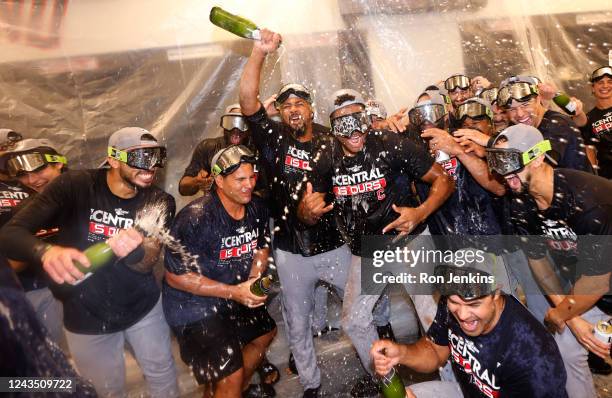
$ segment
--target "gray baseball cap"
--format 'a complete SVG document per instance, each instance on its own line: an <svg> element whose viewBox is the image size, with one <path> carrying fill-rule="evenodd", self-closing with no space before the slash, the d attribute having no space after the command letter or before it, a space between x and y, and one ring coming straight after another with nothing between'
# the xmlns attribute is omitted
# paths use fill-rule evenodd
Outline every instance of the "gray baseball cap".
<svg viewBox="0 0 612 398"><path fill-rule="evenodd" d="M2 153L0 157L0 170L6 170L6 162L10 159L20 154L31 152L36 152L44 154L56 155L60 154L55 145L46 139L35 139L32 138L28 139L24 139L16 143L14 147L7 151Z"/></svg>
<svg viewBox="0 0 612 398"><path fill-rule="evenodd" d="M366 102L361 94L355 90L351 89L342 89L333 93L332 98L332 105L329 113L330 115L337 110L353 104L359 104L364 106L364 109L367 105Z"/></svg>
<svg viewBox="0 0 612 398"><path fill-rule="evenodd" d="M490 147L493 148L502 138L506 140L508 149L515 149L521 152L526 152L533 149L538 144L545 140L541 132L536 128L532 126L524 124L516 124L505 129L496 136ZM558 163L550 156L546 153L544 153L545 157L554 165ZM542 153L534 153L530 155L535 158Z"/></svg>
<svg viewBox="0 0 612 398"><path fill-rule="evenodd" d="M516 83L527 83L533 85L537 85L539 82L537 78L532 76L524 75L516 75L518 76L513 76L502 81L500 85L500 89L501 88L509 84Z"/></svg>
<svg viewBox="0 0 612 398"><path fill-rule="evenodd" d="M157 147L163 147L149 131L143 128L137 127L124 127L114 132L110 137L108 143L108 147L120 150L126 150L138 148ZM101 168L109 165L106 158L97 168Z"/></svg>

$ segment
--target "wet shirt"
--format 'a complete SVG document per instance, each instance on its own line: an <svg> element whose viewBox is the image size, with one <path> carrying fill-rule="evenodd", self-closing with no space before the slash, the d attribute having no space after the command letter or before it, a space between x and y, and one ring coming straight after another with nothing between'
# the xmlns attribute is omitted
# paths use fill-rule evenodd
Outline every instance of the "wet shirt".
<svg viewBox="0 0 612 398"><path fill-rule="evenodd" d="M498 322L489 333L474 337L469 336L462 331L457 321L448 309L445 298L440 300L435 320L427 332L428 337L437 345L449 347L452 368L465 398L505 398L509 397L524 398L563 398L568 396L565 389L566 374L563 362L556 344L551 334L512 296L504 296L505 305Z"/></svg>
<svg viewBox="0 0 612 398"><path fill-rule="evenodd" d="M583 136L587 144L595 146L597 150L597 156L599 167L599 175L612 180L612 107L601 109L595 107L587 113L587 123L582 129Z"/></svg>
<svg viewBox="0 0 612 398"><path fill-rule="evenodd" d="M316 155L312 174L313 190L317 192L332 192L334 196L334 207L339 228L355 255L361 255L361 238L365 235L380 235L384 227L396 219L400 215L392 209L392 205L413 207L418 206L418 200L411 190L408 182L419 180L432 168L433 160L429 154L409 140L392 132L371 130L367 135L363 149L353 157L345 156L340 143L336 140L320 149ZM419 225L411 234L417 234L423 231L425 225ZM400 179L402 175L407 176L408 180ZM390 235L397 231L389 231Z"/></svg>
<svg viewBox="0 0 612 398"><path fill-rule="evenodd" d="M544 257L548 250L564 277L572 281L581 275L600 275L610 271L609 260L612 256L609 242L601 246L596 245L602 239L609 239L608 235L612 235L612 181L588 173L567 169L554 169L554 187L553 200L550 207L544 211L539 211L535 202L530 196L522 196L511 201L513 221L522 235L539 235L544 238L534 243L530 240L527 253L530 258L538 259ZM602 238L584 236L586 235L602 236ZM578 259L580 259L580 266L576 268Z"/></svg>
<svg viewBox="0 0 612 398"><path fill-rule="evenodd" d="M548 153L558 163L558 167L592 172L592 168L586 154L586 149L580 131L570 119L564 115L558 112L547 110L544 114L542 121L537 127L545 139L550 140L552 150Z"/></svg>
<svg viewBox="0 0 612 398"><path fill-rule="evenodd" d="M216 192L212 192L192 202L180 211L174 222L171 234L181 242L189 253L198 257L196 263L185 265L179 254L166 248L165 263L166 269L174 274L181 275L191 272L196 272L210 279L226 284L235 285L248 280L255 251L267 247L270 239L268 226L269 212L266 206L259 198L255 197L245 207L245 214L242 220L235 220L227 213ZM234 301L216 297L200 296L171 287L164 280L163 293L163 304L167 322L172 326L181 326L196 322L219 313L231 312L238 303Z"/></svg>
<svg viewBox="0 0 612 398"><path fill-rule="evenodd" d="M314 138L309 142L300 142L289 127L281 123L273 121L267 117L265 110L262 106L257 113L247 117L253 140L258 150L271 186L272 215L274 219L274 248L305 256L310 256L326 252L341 246L343 243L333 218L333 211L328 213L315 226L307 226L299 221L297 217L297 207L305 187L305 181L308 177L313 159L313 148L317 147L331 141L328 130L321 125L313 124L313 132Z"/></svg>
<svg viewBox="0 0 612 398"><path fill-rule="evenodd" d="M117 197L110 191L106 179L107 170L68 171L55 179L23 209L16 214L0 233L1 247L10 258L39 265L40 261L32 249L41 242L33 235L54 219L58 220L59 231L56 244L83 250L95 243L105 241L120 230L132 227L137 212L147 205L163 203L167 209L169 222L176 211L173 197L155 187L140 189L134 198L124 199ZM158 300L160 292L152 272L144 274L131 269L120 259L99 269L76 286L66 284L50 286L55 296L63 302L65 327L71 332L83 334L104 334L124 330L141 320L154 306Z"/></svg>
<svg viewBox="0 0 612 398"><path fill-rule="evenodd" d="M0 181L0 228L12 217L12 212L15 207L19 205L19 203L27 198L32 192L15 181Z"/></svg>

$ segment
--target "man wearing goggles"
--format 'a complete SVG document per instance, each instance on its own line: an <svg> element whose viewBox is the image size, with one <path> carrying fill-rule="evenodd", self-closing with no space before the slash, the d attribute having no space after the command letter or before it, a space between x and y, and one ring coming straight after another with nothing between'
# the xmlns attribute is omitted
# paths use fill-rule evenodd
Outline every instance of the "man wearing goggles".
<svg viewBox="0 0 612 398"><path fill-rule="evenodd" d="M11 217L12 209L16 206L23 200L30 195L22 185L15 181L8 175L7 171L0 167L0 227L4 225ZM2 161L2 156L5 151L13 147L16 143L22 139L20 134L10 129L0 129L0 165Z"/></svg>
<svg viewBox="0 0 612 398"><path fill-rule="evenodd" d="M199 259L188 271L180 254L168 250L165 260L166 280L164 287L164 308L166 319L176 334L183 361L192 368L197 382L205 386L205 396L258 397L274 397L274 389L262 377L260 385L251 385L243 391L276 334L275 323L264 306L267 296L259 296L251 293L251 286L267 270L269 254L269 213L266 204L258 198L253 198L256 183L255 154L243 145L233 145L218 151L213 157L210 167L214 180L212 188L205 196L190 203L177 215L171 233L187 250Z"/></svg>
<svg viewBox="0 0 612 398"><path fill-rule="evenodd" d="M592 163L598 165L598 175L612 180L612 67L608 66L604 66L593 71L590 78L592 89L592 93L595 98L595 106L587 114L587 120L585 125L580 128L590 148L595 148L596 154L589 153Z"/></svg>
<svg viewBox="0 0 612 398"><path fill-rule="evenodd" d="M453 182L431 158L428 153L400 135L387 131L371 131L363 97L356 90L342 89L333 94L330 121L336 141L320 149L316 156L311 175L312 183L308 183L299 208L299 216L307 225L316 225L324 215L334 209L339 229L350 245L352 257L349 279L345 292L343 306L343 329L351 339L366 370L370 372L371 359L369 350L377 332L371 315L380 294L361 294L361 273L362 237L387 233L403 235L424 233L426 226L422 223L453 191ZM435 312L435 303L431 296L413 296L419 317L427 328L427 319L432 320ZM419 208L408 182L399 175L433 185L431 193ZM370 396L377 391L378 385L369 375L354 385L351 396ZM336 199L329 205L329 194L333 194ZM362 324L364 319L370 320L367 325Z"/></svg>
<svg viewBox="0 0 612 398"><path fill-rule="evenodd" d="M551 142L552 149L550 156L557 162L559 167L570 168L589 172L593 172L590 163L585 153L583 140L576 125L568 118L560 113L547 109L541 104L537 80L529 76L514 76L502 82L498 96L498 105L504 108L509 119L512 124L525 124L537 128L547 140Z"/></svg>
<svg viewBox="0 0 612 398"><path fill-rule="evenodd" d="M473 96L473 91L472 93L470 78L462 74L457 74L451 76L445 80L444 85L445 89L447 90L452 101L453 106L455 108L469 98Z"/></svg>
<svg viewBox="0 0 612 398"><path fill-rule="evenodd" d="M597 322L610 317L599 309L602 296L609 293L610 283L609 259L612 254L609 239L604 238L612 232L612 184L609 180L576 170L553 167L545 161L550 146L539 131L531 126L515 125L500 133L488 150L488 162L491 170L502 175L516 196L510 203L511 220L516 231L521 235L530 235L522 240L527 245L525 249L533 275L553 306L540 308L528 302L531 310L552 329L564 360L568 377L567 390L570 397L595 397L596 393L587 361L587 349L603 358L609 357L610 345L603 343L593 335L593 329ZM605 243L594 243L601 234ZM569 291L563 288L566 284L570 287Z"/></svg>
<svg viewBox="0 0 612 398"><path fill-rule="evenodd" d="M178 397L176 372L170 344L170 330L164 319L159 290L152 268L157 263L162 245L155 237L146 237L134 227L136 215L152 204L167 211L166 223L159 228L168 228L174 214L175 204L171 196L152 185L157 171L164 163L165 155L163 148L148 131L137 127L126 127L115 132L109 137L106 163L110 168L64 172L53 180L10 220L0 233L0 249L10 258L30 264L42 264L42 268L54 282L50 287L63 305L66 337L71 354L82 376L91 380L99 396L125 396L125 375L120 370L124 369L124 341L129 342L146 379L151 396ZM72 262L77 261L87 268L91 263L82 251L98 242L107 242L116 259L86 277ZM57 241L62 245L50 244L32 233L47 227L48 220L54 220L58 228ZM31 160L20 162L21 166L34 165Z"/></svg>
<svg viewBox="0 0 612 398"><path fill-rule="evenodd" d="M498 133L508 127L509 123L506 113L504 108L500 107L498 103L498 99L499 89L495 87L479 90L476 94L476 96L483 99L491 104L491 110L493 111L493 115L494 133Z"/></svg>
<svg viewBox="0 0 612 398"><path fill-rule="evenodd" d="M302 193L305 189L304 180L309 178L316 146L332 144L329 129L313 122L312 98L306 89L297 85L285 85L275 100L283 122L276 122L267 115L265 107L258 99L261 71L267 54L277 50L281 40L280 34L261 28L261 40L254 42L252 52L243 72L240 83L240 102L242 111L247 119L253 138L253 142L261 155L261 162L269 173L268 177L271 183L271 203L275 229L274 240L274 256L283 292L291 293L281 295L290 346L304 391L304 397L318 397L321 383L321 373L317 364L312 335L310 329L315 287L320 278L340 291L344 290L350 264L350 252L339 233L331 213L323 214L320 221L312 226L306 226L297 218L297 207Z"/></svg>

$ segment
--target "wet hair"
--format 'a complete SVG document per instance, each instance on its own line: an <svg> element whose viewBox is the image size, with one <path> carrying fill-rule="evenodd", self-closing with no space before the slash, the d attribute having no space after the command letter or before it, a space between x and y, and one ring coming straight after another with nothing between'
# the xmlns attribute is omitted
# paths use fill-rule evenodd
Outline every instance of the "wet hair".
<svg viewBox="0 0 612 398"><path fill-rule="evenodd" d="M340 106L345 103L350 101L354 101L356 97L350 94L344 94L337 97L336 98L333 105Z"/></svg>

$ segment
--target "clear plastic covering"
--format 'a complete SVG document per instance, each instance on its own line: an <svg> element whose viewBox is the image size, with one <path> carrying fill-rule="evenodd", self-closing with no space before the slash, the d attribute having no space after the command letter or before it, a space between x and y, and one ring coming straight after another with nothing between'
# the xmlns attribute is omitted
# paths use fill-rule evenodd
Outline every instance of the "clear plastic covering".
<svg viewBox="0 0 612 398"><path fill-rule="evenodd" d="M495 84L512 74L533 74L583 100L588 110L593 104L587 75L598 66L609 62L612 38L612 5L611 1L479 0L374 0L228 1L165 0L135 1L52 0L48 1L0 2L0 38L3 48L0 57L0 126L15 129L27 137L46 137L58 143L73 168L95 167L104 157L107 138L116 129L131 125L145 127L167 144L169 159L161 184L178 198L177 185L194 147L200 140L220 134L218 122L225 105L236 102L241 70L250 52L251 42L231 35L210 24L207 14L215 4L284 35L282 48L268 59L262 77L262 99L276 92L282 83L299 82L314 90L317 120L326 125L330 93L342 87L354 88L382 101L390 114L405 106L412 106L421 90L455 73L484 76Z"/></svg>

